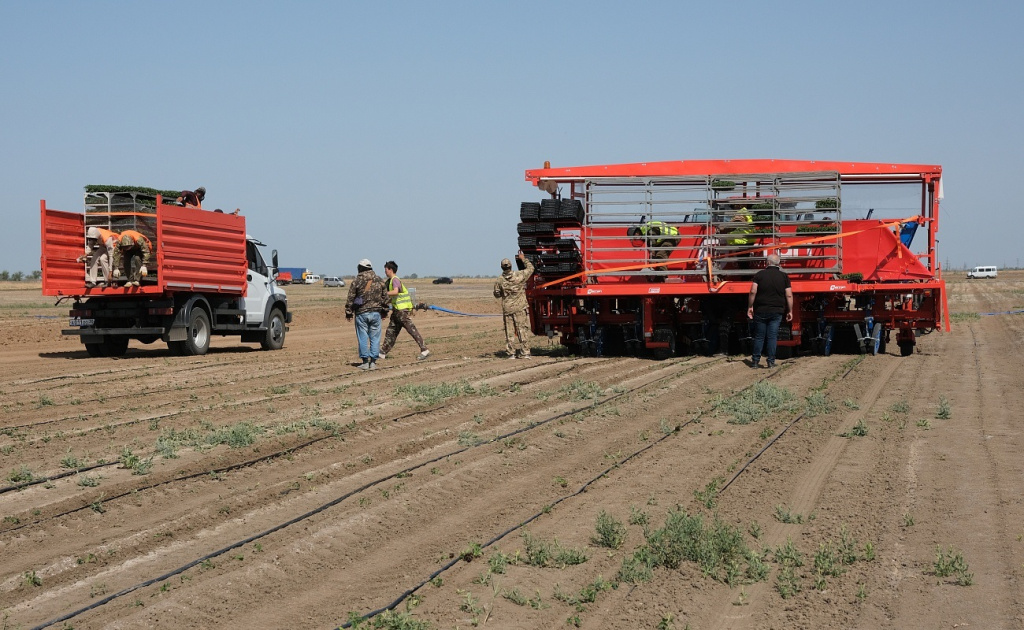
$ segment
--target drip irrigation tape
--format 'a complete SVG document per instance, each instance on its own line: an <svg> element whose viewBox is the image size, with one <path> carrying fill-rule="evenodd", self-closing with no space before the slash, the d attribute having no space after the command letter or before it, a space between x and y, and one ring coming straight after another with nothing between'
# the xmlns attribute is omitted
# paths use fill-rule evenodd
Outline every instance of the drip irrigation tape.
<svg viewBox="0 0 1024 630"><path fill-rule="evenodd" d="M27 487L45 483L102 467L117 465L121 462L108 462L95 464L78 468L54 475L46 477L34 479L13 485L0 488L0 494L12 491L22 490Z"/></svg>
<svg viewBox="0 0 1024 630"><path fill-rule="evenodd" d="M1009 311L997 312L979 313L979 315L984 316L1006 315L1013 314L1019 314L1024 313L1024 309L1019 310L1013 310Z"/></svg>

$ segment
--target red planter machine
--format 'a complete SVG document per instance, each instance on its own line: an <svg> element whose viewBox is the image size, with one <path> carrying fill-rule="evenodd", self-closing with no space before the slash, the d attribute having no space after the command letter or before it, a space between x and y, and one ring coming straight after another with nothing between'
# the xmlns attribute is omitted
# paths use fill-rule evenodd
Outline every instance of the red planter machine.
<svg viewBox="0 0 1024 630"><path fill-rule="evenodd" d="M559 337L572 351L590 355L651 353L660 359L680 352L747 351L750 337L745 314L750 281L770 253L778 253L794 287L794 320L780 330L780 357L797 349L826 355L835 350L883 353L893 333L902 355L912 354L918 335L949 327L945 287L936 254L942 167L936 165L766 160L674 161L526 170L526 179L548 196L538 202L524 202L520 208L519 247L537 267L528 287L533 333Z"/></svg>

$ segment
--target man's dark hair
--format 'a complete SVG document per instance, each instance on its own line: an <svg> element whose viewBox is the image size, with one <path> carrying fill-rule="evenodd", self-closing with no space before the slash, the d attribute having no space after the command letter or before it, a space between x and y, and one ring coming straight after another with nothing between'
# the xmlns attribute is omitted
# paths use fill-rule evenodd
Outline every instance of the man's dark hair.
<svg viewBox="0 0 1024 630"><path fill-rule="evenodd" d="M385 269L390 269L392 272L397 273L398 267L397 263L393 261L387 261L384 266L385 266Z"/></svg>

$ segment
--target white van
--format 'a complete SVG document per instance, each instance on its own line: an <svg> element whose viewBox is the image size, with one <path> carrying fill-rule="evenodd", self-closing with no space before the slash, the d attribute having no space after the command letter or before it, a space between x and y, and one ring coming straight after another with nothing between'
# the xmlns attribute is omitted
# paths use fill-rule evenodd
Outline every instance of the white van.
<svg viewBox="0 0 1024 630"><path fill-rule="evenodd" d="M321 282L321 276L314 274L307 274L304 281L305 284L315 284Z"/></svg>
<svg viewBox="0 0 1024 630"><path fill-rule="evenodd" d="M323 276L323 287L344 287L345 283L342 278L334 276Z"/></svg>
<svg viewBox="0 0 1024 630"><path fill-rule="evenodd" d="M997 278L997 266L977 266L967 273L967 278Z"/></svg>

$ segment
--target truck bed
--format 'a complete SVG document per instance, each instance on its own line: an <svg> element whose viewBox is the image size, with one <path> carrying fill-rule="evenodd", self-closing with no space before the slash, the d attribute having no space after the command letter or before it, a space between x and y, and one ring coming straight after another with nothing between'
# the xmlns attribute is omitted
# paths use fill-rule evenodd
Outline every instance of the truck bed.
<svg viewBox="0 0 1024 630"><path fill-rule="evenodd" d="M247 287L246 227L244 217L166 204L158 196L156 210L157 224L149 275L138 288L122 286L86 289L85 284L85 264L75 260L85 252L85 215L48 208L44 199L40 202L41 216L41 248L42 294L49 296L79 296L102 295L106 296L160 294L179 292L197 292L245 295Z"/></svg>

